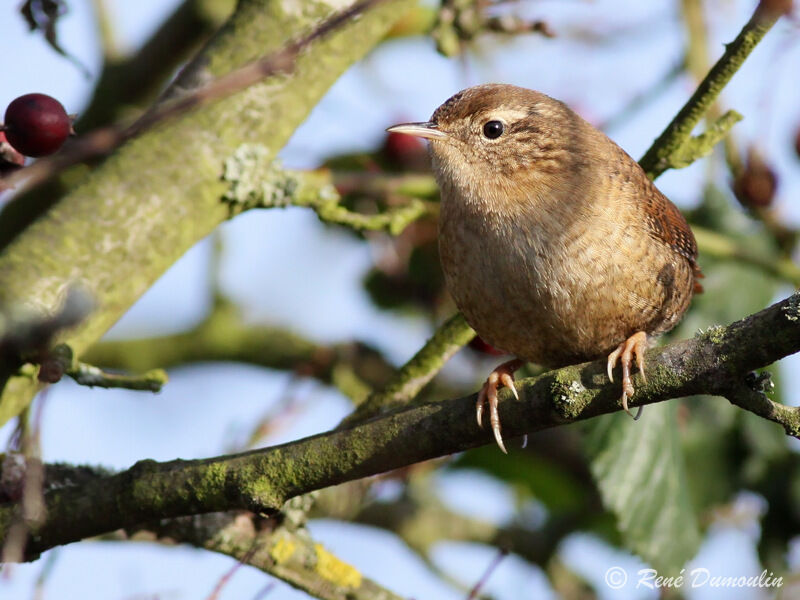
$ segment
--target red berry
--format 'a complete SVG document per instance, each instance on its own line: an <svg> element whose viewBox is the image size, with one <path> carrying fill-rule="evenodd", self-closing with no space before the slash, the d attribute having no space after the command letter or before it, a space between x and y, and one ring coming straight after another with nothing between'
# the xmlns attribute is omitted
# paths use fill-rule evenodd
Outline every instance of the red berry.
<svg viewBox="0 0 800 600"><path fill-rule="evenodd" d="M37 93L22 95L11 102L5 112L5 131L8 142L18 151L25 155L33 157L45 156L56 152L61 146L72 131L71 120L61 103L49 96Z"/></svg>
<svg viewBox="0 0 800 600"><path fill-rule="evenodd" d="M495 356L501 356L507 354L507 353L487 343L483 339L476 335L468 344L470 348L480 353Z"/></svg>

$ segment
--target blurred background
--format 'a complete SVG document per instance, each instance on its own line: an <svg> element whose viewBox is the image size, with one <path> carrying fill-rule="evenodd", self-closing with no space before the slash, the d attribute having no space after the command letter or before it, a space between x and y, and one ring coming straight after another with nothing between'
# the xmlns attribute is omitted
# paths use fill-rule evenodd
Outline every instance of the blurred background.
<svg viewBox="0 0 800 600"><path fill-rule="evenodd" d="M378 173L426 172L425 148L412 140L386 138L385 127L404 120L426 120L438 105L461 88L484 82L506 82L533 88L563 100L638 159L694 90L698 79L753 13L754 0L593 0L528 0L498 3L492 10L541 24L535 32L520 35L484 34L464 43L458 56L443 57L430 35L396 35L343 75L280 154L285 167ZM306 208L248 211L190 250L107 335L108 343L193 330L222 306L236 305L243 327L287 331L320 348L357 341L369 346L393 366L406 362L454 308L440 285L433 222L419 221L395 239L380 233L361 235L323 224ZM379 506L418 503L507 532L527 530L548 540L544 547L505 556L491 573L482 591L496 598L658 598L659 592L636 586L635 572L647 565L620 546L610 515L602 510L581 445L580 426L532 436L529 449L504 457L493 445L374 484L371 499ZM43 459L124 469L140 459L196 458L283 442L334 427L352 408L341 388L292 368L275 370L242 361L175 365L162 393L86 389L64 380L37 398ZM779 22L724 90L720 105L746 117L734 128L727 158L722 148L689 168L665 172L657 184L699 226L725 235L768 265L794 259L800 223L800 47L796 17ZM693 399L679 403L676 420L702 541L688 568L701 567L720 575L756 575L766 568L790 577L800 568L800 467L796 449L778 428L717 400ZM56 53L38 32L29 32L15 1L0 6L1 108L23 93L42 92L58 98L70 113L82 114L91 101L106 56L133 56L181 5L214 5L206 30L187 46L197 47L234 3L169 0L69 0L57 26L58 42L71 58ZM54 549L34 563L5 566L0 577L1 598L207 598L235 560L193 548L98 541ZM308 525L314 537L337 555L398 594L413 598L462 599L499 554L495 547L468 538L422 540L364 511L357 519L316 518ZM714 324L725 324L790 294L800 282L790 267L779 273L739 258L708 255L700 244L705 289L675 335L685 337ZM429 394L472 393L500 360L475 343L451 360ZM219 592L218 598L255 598L272 578L251 567L241 567ZM800 363L792 357L774 368L775 396L792 405L800 403ZM690 599L773 597L773 591L705 587L681 590ZM136 114L149 99L120 97L107 114L93 113L94 125ZM355 209L369 211L386 199L356 189L348 197ZM613 590L603 578L614 565L629 573L629 583ZM309 597L279 581L266 597L280 599ZM14 427L0 428L0 440L8 441Z"/></svg>

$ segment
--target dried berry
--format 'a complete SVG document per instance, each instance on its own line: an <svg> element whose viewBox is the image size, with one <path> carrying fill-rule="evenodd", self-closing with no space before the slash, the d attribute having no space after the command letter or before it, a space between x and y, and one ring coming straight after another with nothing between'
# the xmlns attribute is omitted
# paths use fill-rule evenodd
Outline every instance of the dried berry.
<svg viewBox="0 0 800 600"><path fill-rule="evenodd" d="M745 168L736 178L734 182L734 192L743 206L750 208L761 208L769 206L774 198L777 186L777 175L758 152L750 148Z"/></svg>
<svg viewBox="0 0 800 600"><path fill-rule="evenodd" d="M16 150L25 155L33 157L45 156L57 152L72 131L71 119L59 101L45 94L33 93L20 96L11 102L5 112L5 132L7 140Z"/></svg>
<svg viewBox="0 0 800 600"><path fill-rule="evenodd" d="M793 9L793 0L761 0L759 7L759 12L761 12L776 18L782 16L789 15Z"/></svg>

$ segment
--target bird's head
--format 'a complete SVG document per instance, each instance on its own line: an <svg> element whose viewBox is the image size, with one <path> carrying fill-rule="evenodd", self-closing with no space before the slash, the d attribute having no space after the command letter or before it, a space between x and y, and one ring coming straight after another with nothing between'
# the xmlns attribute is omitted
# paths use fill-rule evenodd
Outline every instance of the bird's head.
<svg viewBox="0 0 800 600"><path fill-rule="evenodd" d="M527 198L559 188L566 170L573 173L587 154L587 146L593 141L587 138L587 124L566 105L539 92L505 84L487 84L468 88L454 95L439 107L427 122L401 124L390 127L387 131L417 136L429 140L436 174L441 186L454 186L464 193L483 197L501 195L506 198Z"/></svg>

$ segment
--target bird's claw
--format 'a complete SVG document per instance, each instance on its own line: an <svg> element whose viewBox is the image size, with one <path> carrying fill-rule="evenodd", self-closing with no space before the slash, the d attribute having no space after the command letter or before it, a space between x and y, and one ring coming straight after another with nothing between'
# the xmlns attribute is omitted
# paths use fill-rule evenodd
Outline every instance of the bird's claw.
<svg viewBox="0 0 800 600"><path fill-rule="evenodd" d="M643 406L639 406L635 417L629 409L628 400L635 392L632 382L630 372L634 359L643 380L646 384L646 379L644 367L644 353L647 348L647 336L645 332L636 332L609 354L607 362L607 372L610 380L613 384L613 369L619 361L622 367L622 394L621 401L623 410L636 420L642 415Z"/></svg>
<svg viewBox="0 0 800 600"><path fill-rule="evenodd" d="M476 416L479 427L483 427L483 417L484 405L488 402L490 424L497 445L503 452L507 454L502 437L501 425L498 410L499 401L497 391L501 385L510 389L517 400L519 400L519 395L514 385L513 372L519 368L524 362L516 359L500 365L490 374L479 393L476 405Z"/></svg>

